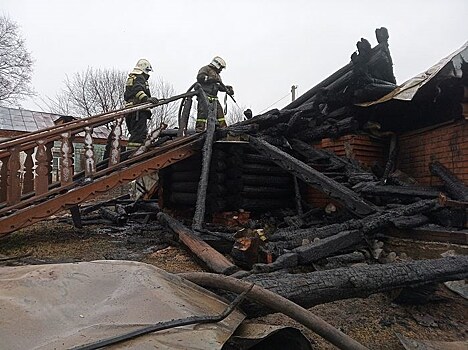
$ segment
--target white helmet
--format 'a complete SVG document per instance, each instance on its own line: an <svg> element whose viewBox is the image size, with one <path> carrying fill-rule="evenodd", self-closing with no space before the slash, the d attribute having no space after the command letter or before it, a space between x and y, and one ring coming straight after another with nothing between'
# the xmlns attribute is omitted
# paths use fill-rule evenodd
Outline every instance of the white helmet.
<svg viewBox="0 0 468 350"><path fill-rule="evenodd" d="M149 75L152 70L153 70L151 65L149 61L145 59L139 59L135 67L131 73L135 74L139 74L144 73Z"/></svg>
<svg viewBox="0 0 468 350"><path fill-rule="evenodd" d="M224 60L221 57L217 56L216 57L215 56L210 64L215 67L215 68L219 70L222 69L226 68L226 64Z"/></svg>

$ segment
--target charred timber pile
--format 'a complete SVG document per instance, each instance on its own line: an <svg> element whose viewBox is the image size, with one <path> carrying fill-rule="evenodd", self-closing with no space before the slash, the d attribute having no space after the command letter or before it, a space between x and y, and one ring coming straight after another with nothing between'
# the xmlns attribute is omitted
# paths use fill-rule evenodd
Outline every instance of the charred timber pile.
<svg viewBox="0 0 468 350"><path fill-rule="evenodd" d="M361 39L357 44L358 53L352 53L351 62L314 87L281 110L273 110L231 127L233 131L253 124L257 125L255 132L260 135L283 136L291 136L308 142L329 137L335 138L342 135L356 132L362 128L362 121L359 120L357 110L352 106L356 103L375 100L395 89L396 81L393 72L393 65L388 46L388 31L384 28L378 28L376 32L378 44L373 49L367 39Z"/></svg>
<svg viewBox="0 0 468 350"><path fill-rule="evenodd" d="M308 264L328 256L334 255L361 242L366 238L371 241L373 234L381 232L386 228L402 221L409 222L415 217L419 219L420 214L431 212L437 205L437 200L426 200L392 209L383 210L360 219L353 219L340 223L333 224L315 228L295 229L297 230L285 229L278 230L271 235L270 241L267 245L269 250L273 252L279 256L285 252L289 252L295 255L297 260L296 264ZM281 263L277 263L277 266L269 266L270 269L281 269ZM419 226L421 221L417 221L414 225Z"/></svg>

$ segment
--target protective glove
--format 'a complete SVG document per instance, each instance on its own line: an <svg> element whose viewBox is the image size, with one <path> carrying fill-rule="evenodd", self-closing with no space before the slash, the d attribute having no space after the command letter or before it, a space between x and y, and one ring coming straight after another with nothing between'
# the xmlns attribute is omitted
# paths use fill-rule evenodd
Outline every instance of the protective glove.
<svg viewBox="0 0 468 350"><path fill-rule="evenodd" d="M228 84L226 87L226 91L228 95L234 95L234 91L232 86L228 86Z"/></svg>
<svg viewBox="0 0 468 350"><path fill-rule="evenodd" d="M157 104L159 101L159 99L155 97L149 97L147 101L153 103L153 104Z"/></svg>

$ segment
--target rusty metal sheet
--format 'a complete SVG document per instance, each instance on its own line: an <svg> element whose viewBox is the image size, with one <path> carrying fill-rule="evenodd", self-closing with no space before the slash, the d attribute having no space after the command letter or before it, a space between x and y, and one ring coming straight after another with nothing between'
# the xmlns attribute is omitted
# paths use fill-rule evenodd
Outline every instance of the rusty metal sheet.
<svg viewBox="0 0 468 350"><path fill-rule="evenodd" d="M0 268L0 308L2 312L2 324L0 331L1 347L7 349L67 349L126 333L160 322L193 316L214 315L220 314L227 306L218 296L179 277L147 264L128 261L96 261L76 263L10 267ZM235 311L222 321L217 323L198 324L174 328L152 333L112 347L120 349L221 349L222 345L228 340L245 317L243 313Z"/></svg>
<svg viewBox="0 0 468 350"><path fill-rule="evenodd" d="M357 105L366 107L385 102L393 99L398 100L410 101L424 85L435 79L443 79L451 77L456 77L460 78L462 74L462 62L468 62L468 41L463 46L451 54L441 60L436 64L425 71L410 79L396 88L396 89L378 100Z"/></svg>

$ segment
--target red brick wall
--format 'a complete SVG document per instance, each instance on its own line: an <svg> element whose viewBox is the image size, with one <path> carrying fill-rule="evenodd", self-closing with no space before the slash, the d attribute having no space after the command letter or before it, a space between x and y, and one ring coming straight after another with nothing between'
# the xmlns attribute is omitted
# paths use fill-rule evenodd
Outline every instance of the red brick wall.
<svg viewBox="0 0 468 350"><path fill-rule="evenodd" d="M398 168L414 178L422 184L429 185L441 185L440 179L436 176L431 175L429 168L429 163L435 160L440 162L451 171L462 181L468 185L468 122L464 119L456 122L447 123L433 127L407 133L401 135L399 140L400 152Z"/></svg>
<svg viewBox="0 0 468 350"><path fill-rule="evenodd" d="M388 140L373 138L368 135L347 135L336 139L331 139L329 138L321 140L321 142L315 145L315 147L331 151L335 153L339 156L344 156L358 161L362 167L368 169L377 162L384 166L386 161L388 150ZM329 203L334 203L337 207L341 206L337 202L331 199L323 193L309 186L308 186L305 192L305 197L306 201L316 207L323 208Z"/></svg>
<svg viewBox="0 0 468 350"><path fill-rule="evenodd" d="M323 139L316 147L332 151L339 156L344 156L356 160L365 168L370 168L375 162L379 163L384 167L387 155L387 146L388 142L384 139L373 138L368 135L347 135L336 139Z"/></svg>

